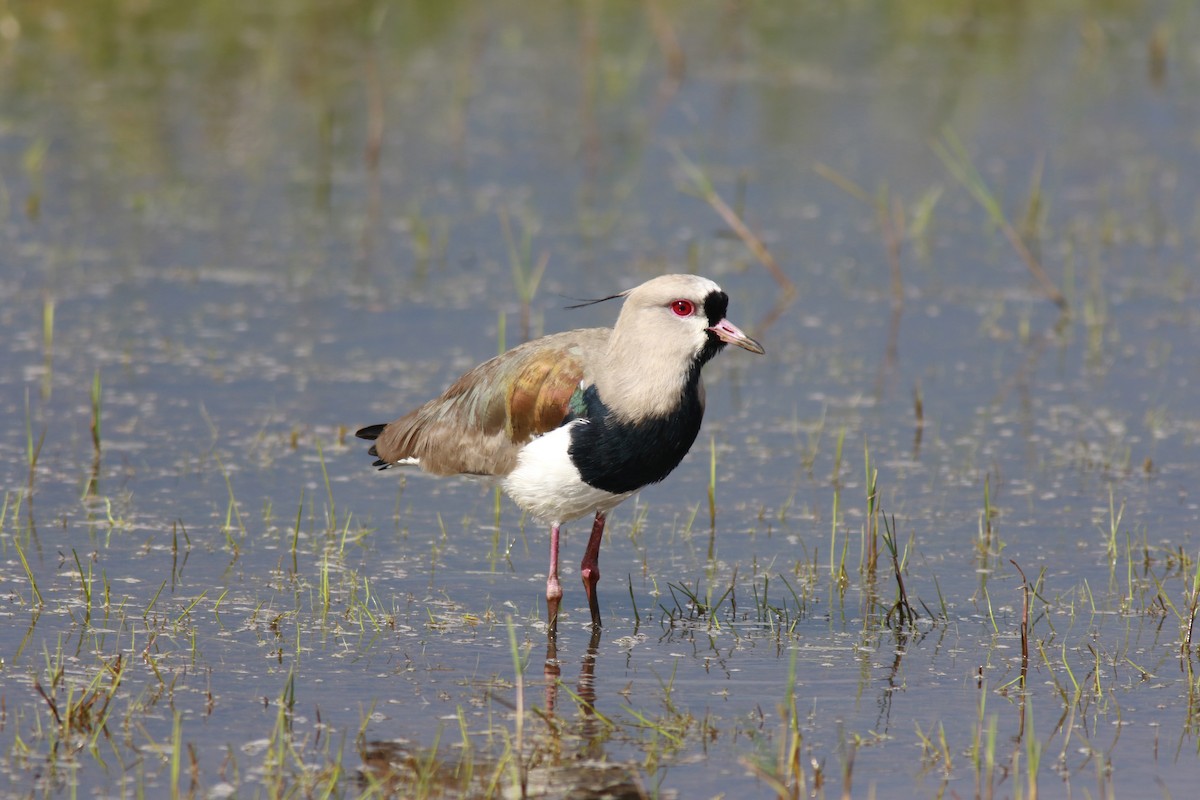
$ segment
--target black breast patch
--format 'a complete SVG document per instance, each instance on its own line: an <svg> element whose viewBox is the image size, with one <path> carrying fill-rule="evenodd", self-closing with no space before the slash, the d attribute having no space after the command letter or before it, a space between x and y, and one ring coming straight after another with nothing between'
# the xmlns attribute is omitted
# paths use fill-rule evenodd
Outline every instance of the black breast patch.
<svg viewBox="0 0 1200 800"><path fill-rule="evenodd" d="M619 422L612 416L593 385L582 394L587 412L576 416L589 422L572 428L569 456L586 484L616 494L634 491L646 485L663 480L677 466L693 444L701 426L703 411L698 388L698 366L693 379L689 380L678 409L664 416L652 417L633 423Z"/></svg>

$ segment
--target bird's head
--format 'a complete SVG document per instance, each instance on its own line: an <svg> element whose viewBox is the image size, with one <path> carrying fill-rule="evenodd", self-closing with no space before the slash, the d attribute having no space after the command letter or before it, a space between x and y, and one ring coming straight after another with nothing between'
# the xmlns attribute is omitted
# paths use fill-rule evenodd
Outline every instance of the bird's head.
<svg viewBox="0 0 1200 800"><path fill-rule="evenodd" d="M684 274L669 274L652 279L624 293L625 301L610 338L602 389L611 407L625 406L623 416L636 417L644 413L661 413L672 406L689 382L698 379L699 369L729 343L759 355L765 352L760 344L727 319L728 296L714 281L703 277Z"/></svg>
<svg viewBox="0 0 1200 800"><path fill-rule="evenodd" d="M683 274L670 274L655 278L627 292L626 299L613 334L624 342L635 342L639 346L685 365L697 360L702 366L728 343L758 354L764 353L762 346L726 318L729 296L712 280L700 276Z"/></svg>

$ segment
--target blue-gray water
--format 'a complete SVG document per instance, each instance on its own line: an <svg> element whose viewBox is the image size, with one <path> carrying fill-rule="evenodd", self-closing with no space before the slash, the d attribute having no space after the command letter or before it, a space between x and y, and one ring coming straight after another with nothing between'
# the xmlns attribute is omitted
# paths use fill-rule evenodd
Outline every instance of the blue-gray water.
<svg viewBox="0 0 1200 800"><path fill-rule="evenodd" d="M257 796L327 786L346 796L384 790L357 774L365 756L406 740L418 758L485 775L517 747L510 618L525 662L523 742L531 767L571 767L587 757L621 764L651 795L766 796L789 730L785 700L793 660L800 763L784 775L808 794L883 796L1126 796L1155 783L1182 797L1199 778L1196 649L1185 644L1197 559L1197 224L1199 20L1191 3L990 5L580 3L549 10L528 3L271 4L235 13L218 3L56 4L0 10L0 459L3 488L0 770L14 795L162 794L175 778L181 794ZM566 528L560 688L551 711L543 672L546 533L482 483L375 472L353 429L399 416L522 334L517 264L548 265L531 303L531 333L612 323L614 303L566 311L571 298L604 296L666 271L700 271L730 292L730 317L764 342L766 357L726 351L707 370L708 416L694 451L671 477L614 511L601 558L604 629L591 664L578 572L587 522ZM874 583L862 572L868 461L877 472L879 521L894 522L916 626L884 619L896 587L886 550ZM798 291L791 301L695 189L681 158L692 161L763 239ZM1067 300L1065 315L1049 300L1003 230L946 161L959 141L980 182ZM1014 561L1038 587L1031 599L1028 686L1020 690L1022 587ZM689 608L681 586L720 604L711 620ZM91 390L99 374L100 452L94 460ZM893 231L903 302L893 296L887 231ZM710 525L708 486L715 453L716 517ZM566 768L557 781L595 783L595 776ZM599 717L579 710L589 685ZM121 680L100 718L104 687Z"/></svg>

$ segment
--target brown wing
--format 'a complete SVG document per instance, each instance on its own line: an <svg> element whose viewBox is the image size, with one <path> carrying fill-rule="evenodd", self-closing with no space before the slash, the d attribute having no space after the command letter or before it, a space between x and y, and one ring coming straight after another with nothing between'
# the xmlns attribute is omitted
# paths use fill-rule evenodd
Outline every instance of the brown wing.
<svg viewBox="0 0 1200 800"><path fill-rule="evenodd" d="M505 475L515 467L518 449L534 437L560 426L567 415L572 394L592 380L588 364L593 364L607 343L609 329L587 329L552 335L526 343L484 363L466 373L437 398L384 427L372 426L359 432L366 439L375 434L376 441L372 451L384 465L415 458L424 471L441 475L456 474Z"/></svg>

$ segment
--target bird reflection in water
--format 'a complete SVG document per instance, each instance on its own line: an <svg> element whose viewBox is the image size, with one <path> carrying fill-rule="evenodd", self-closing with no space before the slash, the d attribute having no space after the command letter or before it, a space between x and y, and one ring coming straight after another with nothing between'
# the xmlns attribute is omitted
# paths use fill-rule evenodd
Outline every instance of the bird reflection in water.
<svg viewBox="0 0 1200 800"><path fill-rule="evenodd" d="M545 707L531 715L545 722L544 730L533 736L526 734L519 750L519 764L513 765L511 750L499 761L475 761L470 745L461 750L456 758L444 759L441 752L433 752L407 740L371 741L364 746L359 774L360 786L394 797L463 798L518 797L545 800L648 800L650 795L643 786L637 762L614 762L606 760L603 748L604 723L596 710L595 672L601 635L600 628L592 629L573 693L562 684L556 630L548 633L545 666ZM565 690L577 701L579 716L571 720L558 717L559 690ZM496 700L516 712L511 703L492 696Z"/></svg>

